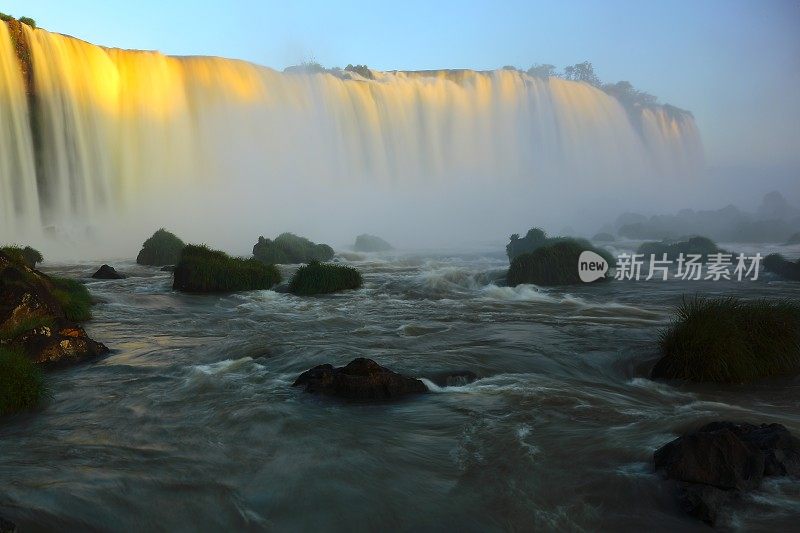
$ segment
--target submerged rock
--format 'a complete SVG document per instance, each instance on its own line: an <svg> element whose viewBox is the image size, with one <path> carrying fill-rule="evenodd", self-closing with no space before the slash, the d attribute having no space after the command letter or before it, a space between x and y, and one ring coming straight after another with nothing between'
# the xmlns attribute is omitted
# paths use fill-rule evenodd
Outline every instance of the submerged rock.
<svg viewBox="0 0 800 533"><path fill-rule="evenodd" d="M405 395L429 392L427 388L422 381L396 373L380 365L371 359L357 358L345 366L336 368L329 364L317 366L301 374L292 386L304 386L305 392L333 396L350 400L372 401L394 399Z"/></svg>
<svg viewBox="0 0 800 533"><path fill-rule="evenodd" d="M174 265L166 265L160 269L160 271L165 272L174 272L176 268L176 266Z"/></svg>
<svg viewBox="0 0 800 533"><path fill-rule="evenodd" d="M780 424L758 425L721 421L710 423L693 432L688 433L664 445L654 453L655 469L669 479L680 481L679 496L682 506L686 512L712 525L716 523L729 505L740 497L744 492L758 488L764 476L783 476L800 477L800 441Z"/></svg>
<svg viewBox="0 0 800 533"><path fill-rule="evenodd" d="M456 370L452 371L443 371L432 374L429 378L433 383L441 387L454 386L462 386L476 381L478 378L477 374L469 370Z"/></svg>
<svg viewBox="0 0 800 533"><path fill-rule="evenodd" d="M111 280L124 279L126 278L126 276L118 272L112 267L104 263L91 277L95 279Z"/></svg>

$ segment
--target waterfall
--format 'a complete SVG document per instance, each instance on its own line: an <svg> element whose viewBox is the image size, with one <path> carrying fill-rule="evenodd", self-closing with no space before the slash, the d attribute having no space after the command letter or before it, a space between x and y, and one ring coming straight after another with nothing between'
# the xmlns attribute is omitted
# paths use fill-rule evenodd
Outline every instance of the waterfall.
<svg viewBox="0 0 800 533"><path fill-rule="evenodd" d="M20 233L27 227L35 227L40 224L38 196L27 100L22 74L7 25L0 23L0 227L8 234Z"/></svg>
<svg viewBox="0 0 800 533"><path fill-rule="evenodd" d="M155 52L107 49L67 36L24 27L31 56L33 94L30 109L6 25L0 23L0 206L5 227L90 225L97 219L121 219L168 195L197 195L207 188L245 197L262 194L280 182L304 187L379 188L387 193L435 184L456 189L465 186L496 189L510 183L540 191L561 189L577 191L586 186L620 187L690 178L702 163L702 146L692 115L659 107L632 109L591 85L554 78L541 79L513 70L476 71L375 72L372 80L347 71L281 72L241 61L209 57L168 57Z"/></svg>

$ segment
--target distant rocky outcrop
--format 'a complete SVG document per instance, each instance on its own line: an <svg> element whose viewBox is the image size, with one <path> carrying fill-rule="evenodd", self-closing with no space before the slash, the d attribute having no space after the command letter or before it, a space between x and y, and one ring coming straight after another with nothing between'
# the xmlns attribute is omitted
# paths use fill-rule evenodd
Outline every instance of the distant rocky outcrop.
<svg viewBox="0 0 800 533"><path fill-rule="evenodd" d="M383 239L377 236L367 234L364 234L357 236L354 246L354 250L358 252L381 252L393 250L393 246Z"/></svg>
<svg viewBox="0 0 800 533"><path fill-rule="evenodd" d="M357 358L345 366L336 368L329 364L319 365L301 374L292 386L302 386L306 392L336 397L349 400L364 401L378 401L395 399L406 395L424 393L429 391L421 380L405 376L394 372L380 365L371 359Z"/></svg>
<svg viewBox="0 0 800 533"><path fill-rule="evenodd" d="M786 259L780 254L774 253L766 256L763 261L763 267L765 271L772 273L783 279L791 281L800 281L800 259L793 262Z"/></svg>
<svg viewBox="0 0 800 533"><path fill-rule="evenodd" d="M677 240L664 240L660 242L645 242L638 248L637 253L644 255L646 259L653 255L660 260L665 253L668 260L675 261L682 253L685 257L689 255L700 255L705 262L710 255L721 253L726 254L730 253L720 248L710 239L700 236L694 236Z"/></svg>
<svg viewBox="0 0 800 533"><path fill-rule="evenodd" d="M654 454L655 470L668 479L679 482L678 493L682 508L691 515L714 526L745 492L759 488L764 477L785 476L800 478L800 441L781 424L757 425L724 421L708 423L696 431L689 432L659 448Z"/></svg>
<svg viewBox="0 0 800 533"><path fill-rule="evenodd" d="M618 235L631 239L653 240L676 239L702 231L704 235L721 242L760 242L783 243L792 235L800 230L800 209L790 205L786 199L778 192L773 192L766 195L756 213L746 212L732 205L715 210L700 210L684 209L675 214L656 215L649 217L634 213L626 213L618 217L614 226Z"/></svg>
<svg viewBox="0 0 800 533"><path fill-rule="evenodd" d="M91 277L94 279L111 280L125 279L126 276L116 271L116 269L104 263Z"/></svg>
<svg viewBox="0 0 800 533"><path fill-rule="evenodd" d="M311 261L330 261L334 256L334 250L326 244L317 244L306 238L289 233L283 233L273 240L260 237L253 248L253 257L265 264L288 264L307 263Z"/></svg>
<svg viewBox="0 0 800 533"><path fill-rule="evenodd" d="M182 251L186 245L182 240L172 233L163 228L161 228L145 241L136 259L137 264L152 266L159 266L172 265L176 264Z"/></svg>
<svg viewBox="0 0 800 533"><path fill-rule="evenodd" d="M513 287L522 284L532 284L544 286L564 285L581 283L578 265L581 254L585 251L592 251L602 258L609 266L614 265L614 259L606 250L594 246L582 239L562 238L546 238L544 242L535 247L533 251L517 255L511 260L506 279L508 285ZM610 279L608 271L598 281ZM510 246L516 244L513 236Z"/></svg>

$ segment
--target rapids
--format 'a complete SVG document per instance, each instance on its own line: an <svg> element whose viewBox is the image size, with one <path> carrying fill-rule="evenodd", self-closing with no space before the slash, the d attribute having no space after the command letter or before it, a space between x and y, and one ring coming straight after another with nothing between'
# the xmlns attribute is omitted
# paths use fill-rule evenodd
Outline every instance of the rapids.
<svg viewBox="0 0 800 533"><path fill-rule="evenodd" d="M130 278L117 281L86 281L97 303L88 332L114 349L106 359L51 374L52 399L41 412L13 417L0 427L0 510L26 530L304 530L363 531L381 529L483 531L520 530L705 530L678 508L670 488L652 472L652 451L693 424L719 418L781 423L800 434L800 383L797 379L747 386L674 385L650 381L646 374L657 357L656 337L684 293L800 298L797 285L765 278L746 282L622 282L557 289L500 287L496 282L508 260L492 253L436 254L401 253L364 256L354 263L366 276L363 290L307 299L268 290L220 296L184 295L171 291L169 274L123 261L114 264ZM473 370L481 379L464 386L433 388L435 393L385 405L353 405L312 397L289 386L299 373L323 361L341 365L358 356L370 357L397 371L424 378L443 370ZM790 530L800 512L800 486L778 480L753 493L729 526L739 530ZM45 271L86 278L98 263L44 265Z"/></svg>

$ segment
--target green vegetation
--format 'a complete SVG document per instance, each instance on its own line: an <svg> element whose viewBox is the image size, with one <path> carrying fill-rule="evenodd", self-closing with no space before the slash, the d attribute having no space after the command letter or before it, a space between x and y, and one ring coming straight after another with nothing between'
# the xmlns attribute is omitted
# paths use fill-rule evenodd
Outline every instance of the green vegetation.
<svg viewBox="0 0 800 533"><path fill-rule="evenodd" d="M653 369L652 378L680 379L700 382L741 383L794 373L800 367L800 305L790 301L744 301L734 298L694 298L685 298L676 310L677 318L660 337L660 345L663 356Z"/></svg>
<svg viewBox="0 0 800 533"><path fill-rule="evenodd" d="M268 289L281 281L280 273L274 265L266 265L254 259L233 258L220 251L212 250L203 245L190 245L185 247L175 268L173 288L180 291L201 293L216 292L227 292Z"/></svg>
<svg viewBox="0 0 800 533"><path fill-rule="evenodd" d="M343 70L356 73L363 77L367 79L374 79L374 76L371 70L365 65L356 65L348 64Z"/></svg>
<svg viewBox="0 0 800 533"><path fill-rule="evenodd" d="M354 250L360 252L379 252L392 250L394 248L388 242L381 238L373 235L365 234L357 236L354 247Z"/></svg>
<svg viewBox="0 0 800 533"><path fill-rule="evenodd" d="M297 236L291 233L283 233L273 240L266 239L261 235L253 249L253 257L265 264L289 264L306 263L312 261L327 261L333 258L334 252L330 246L323 244L316 244L305 238Z"/></svg>
<svg viewBox="0 0 800 533"><path fill-rule="evenodd" d="M90 294L88 290L83 284L76 280L65 278L50 277L54 287L53 295L59 303L63 310L67 320L74 322L83 322L91 319L91 307L92 303Z"/></svg>
<svg viewBox="0 0 800 533"><path fill-rule="evenodd" d="M33 317L28 317L23 319L13 326L10 325L8 320L5 324L0 325L0 341L12 340L22 334L41 327L53 327L55 322L53 317L43 316L37 316Z"/></svg>
<svg viewBox="0 0 800 533"><path fill-rule="evenodd" d="M0 347L0 415L6 415L35 408L48 396L42 372L21 350Z"/></svg>
<svg viewBox="0 0 800 533"><path fill-rule="evenodd" d="M563 238L559 238L538 247L532 252L519 255L512 260L507 275L507 282L510 287L525 283L547 286L581 283L578 270L578 262L581 252L588 250L593 251L605 259L610 266L614 266L614 259L607 251L592 246L582 240Z"/></svg>
<svg viewBox="0 0 800 533"><path fill-rule="evenodd" d="M19 20L20 23L25 24L29 26L33 29L37 28L35 20L29 17L21 17Z"/></svg>
<svg viewBox="0 0 800 533"><path fill-rule="evenodd" d="M183 241L172 233L162 227L143 243L143 246L137 257L137 264L152 266L163 266L176 264L185 245Z"/></svg>
<svg viewBox="0 0 800 533"><path fill-rule="evenodd" d="M313 261L307 265L300 267L292 278L288 289L293 294L306 296L311 295L331 293L343 290L356 289L362 287L363 281L360 272L353 267Z"/></svg>
<svg viewBox="0 0 800 533"><path fill-rule="evenodd" d="M765 257L763 261L763 267L765 271L773 273L784 279L792 281L800 281L800 259L794 262L792 262L784 258L781 254L773 253Z"/></svg>
<svg viewBox="0 0 800 533"><path fill-rule="evenodd" d="M518 234L511 235L509 244L506 247L507 255L510 262L515 258L523 254L533 252L543 246L556 244L560 242L571 242L576 243L588 250L595 249L588 240L568 237L549 237L541 228L535 227L528 231L525 237L520 238ZM610 264L614 263L613 259L606 251L604 257L611 258Z"/></svg>
<svg viewBox="0 0 800 533"><path fill-rule="evenodd" d="M7 22L14 19L13 17L4 13L0 12L0 21Z"/></svg>
<svg viewBox="0 0 800 533"><path fill-rule="evenodd" d="M39 251L29 246L21 247L17 245L10 245L8 246L0 247L0 252L4 253L10 260L19 264L25 265L31 268L35 268L37 263L43 262L43 256Z"/></svg>
<svg viewBox="0 0 800 533"><path fill-rule="evenodd" d="M535 227L529 230L524 238L520 238L518 234L514 234L510 236L510 241L506 248L507 254L509 261L513 261L514 258L522 254L532 252L547 243L548 238L545 232L541 228Z"/></svg>
<svg viewBox="0 0 800 533"><path fill-rule="evenodd" d="M659 242L647 242L642 244L637 251L638 254L643 254L647 257L654 253L658 260L666 253L669 260L676 260L682 252L685 256L691 254L695 254L703 256L703 260L707 260L709 255L719 253L729 253L724 250L719 248L714 242L706 237L697 236L692 237L687 240L675 241L666 240Z"/></svg>

